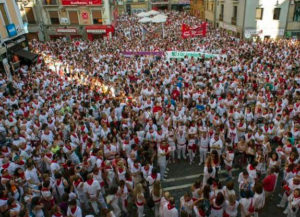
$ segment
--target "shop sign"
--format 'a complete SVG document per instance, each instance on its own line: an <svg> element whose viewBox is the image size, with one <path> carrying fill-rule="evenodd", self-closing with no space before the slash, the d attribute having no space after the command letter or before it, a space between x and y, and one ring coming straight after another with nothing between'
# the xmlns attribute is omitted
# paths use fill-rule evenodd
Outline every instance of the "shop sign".
<svg viewBox="0 0 300 217"><path fill-rule="evenodd" d="M58 33L77 33L77 29L75 28L57 28L56 31Z"/></svg>
<svg viewBox="0 0 300 217"><path fill-rule="evenodd" d="M6 27L9 37L12 37L17 35L17 31L15 25L16 24L10 24L6 26Z"/></svg>
<svg viewBox="0 0 300 217"><path fill-rule="evenodd" d="M91 33L98 34L106 33L106 30L104 29L87 29L87 33Z"/></svg>

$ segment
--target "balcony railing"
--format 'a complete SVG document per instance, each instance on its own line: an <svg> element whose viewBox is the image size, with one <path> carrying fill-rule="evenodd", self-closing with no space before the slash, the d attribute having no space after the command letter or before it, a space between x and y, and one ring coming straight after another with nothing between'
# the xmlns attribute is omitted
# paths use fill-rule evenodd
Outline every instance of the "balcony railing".
<svg viewBox="0 0 300 217"><path fill-rule="evenodd" d="M42 0L44 6L45 5L58 5L58 1L60 0Z"/></svg>
<svg viewBox="0 0 300 217"><path fill-rule="evenodd" d="M232 25L236 25L237 21L237 18L236 17L232 17L231 22Z"/></svg>

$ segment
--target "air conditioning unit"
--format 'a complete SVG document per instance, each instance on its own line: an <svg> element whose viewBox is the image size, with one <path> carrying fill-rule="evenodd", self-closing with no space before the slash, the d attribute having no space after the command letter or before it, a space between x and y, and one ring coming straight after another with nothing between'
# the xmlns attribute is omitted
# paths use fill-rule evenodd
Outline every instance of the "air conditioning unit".
<svg viewBox="0 0 300 217"><path fill-rule="evenodd" d="M69 19L65 17L62 17L60 20L60 24L66 24L64 25L69 24Z"/></svg>

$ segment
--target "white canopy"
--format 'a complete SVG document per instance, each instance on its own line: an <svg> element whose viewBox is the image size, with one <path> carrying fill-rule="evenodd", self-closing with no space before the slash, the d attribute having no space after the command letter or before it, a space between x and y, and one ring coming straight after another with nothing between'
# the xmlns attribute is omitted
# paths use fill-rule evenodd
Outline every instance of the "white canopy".
<svg viewBox="0 0 300 217"><path fill-rule="evenodd" d="M157 23L162 23L166 22L167 18L167 16L162 14L159 14L157 15L152 18L152 22Z"/></svg>
<svg viewBox="0 0 300 217"><path fill-rule="evenodd" d="M147 13L145 12L141 12L136 15L139 17L146 17L147 15Z"/></svg>
<svg viewBox="0 0 300 217"><path fill-rule="evenodd" d="M159 13L159 12L154 10L152 10L145 13L149 16L160 14Z"/></svg>
<svg viewBox="0 0 300 217"><path fill-rule="evenodd" d="M137 22L141 23L145 23L152 22L152 19L148 17L144 17Z"/></svg>

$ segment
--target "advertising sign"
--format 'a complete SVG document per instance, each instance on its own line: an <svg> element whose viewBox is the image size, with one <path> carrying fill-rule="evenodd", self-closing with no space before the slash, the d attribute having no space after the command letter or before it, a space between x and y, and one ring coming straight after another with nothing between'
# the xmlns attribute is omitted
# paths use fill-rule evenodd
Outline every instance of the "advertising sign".
<svg viewBox="0 0 300 217"><path fill-rule="evenodd" d="M15 25L16 24L10 24L6 26L6 27L9 37L12 37L17 35L17 31Z"/></svg>
<svg viewBox="0 0 300 217"><path fill-rule="evenodd" d="M100 5L102 4L102 0L62 0L61 3L62 1L62 5Z"/></svg>

